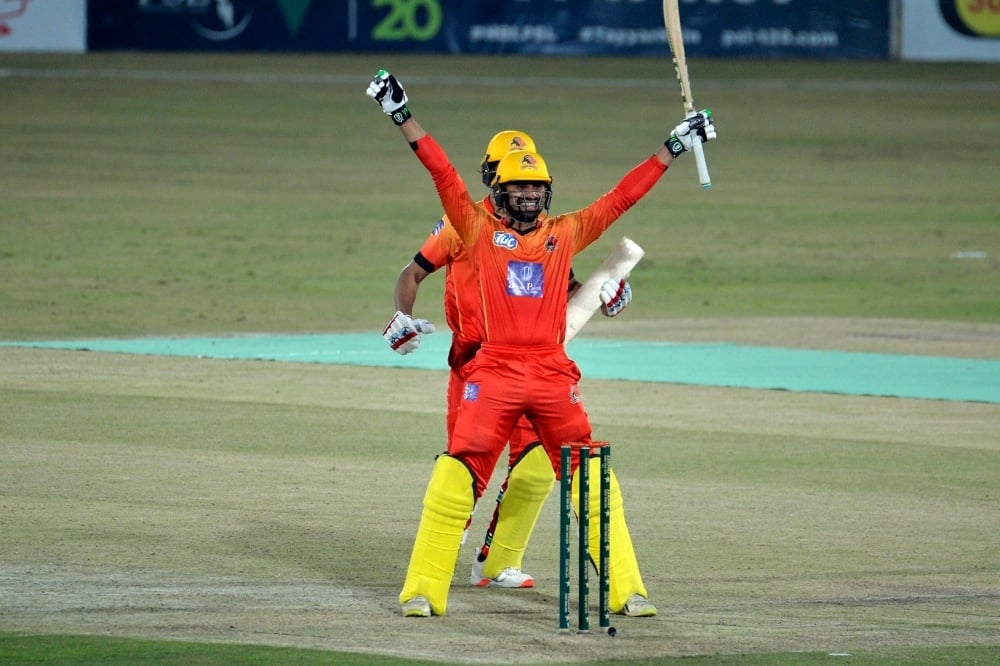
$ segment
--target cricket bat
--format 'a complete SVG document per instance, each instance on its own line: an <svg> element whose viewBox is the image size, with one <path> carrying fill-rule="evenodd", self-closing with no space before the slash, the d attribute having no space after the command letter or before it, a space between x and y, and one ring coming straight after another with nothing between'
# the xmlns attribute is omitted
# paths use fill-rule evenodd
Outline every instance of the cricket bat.
<svg viewBox="0 0 1000 666"><path fill-rule="evenodd" d="M567 309L567 327L565 345L570 342L601 306L600 293L601 285L608 279L618 277L626 277L644 255L644 250L629 238L623 237L588 279L573 296L569 301Z"/></svg>
<svg viewBox="0 0 1000 666"><path fill-rule="evenodd" d="M686 118L697 114L694 104L687 65L681 25L678 0L663 0L663 9L664 21L670 47L672 52L676 75L680 86L682 101ZM711 189L712 185L701 141L696 133L693 139L693 151L695 159L700 183L703 189Z"/></svg>

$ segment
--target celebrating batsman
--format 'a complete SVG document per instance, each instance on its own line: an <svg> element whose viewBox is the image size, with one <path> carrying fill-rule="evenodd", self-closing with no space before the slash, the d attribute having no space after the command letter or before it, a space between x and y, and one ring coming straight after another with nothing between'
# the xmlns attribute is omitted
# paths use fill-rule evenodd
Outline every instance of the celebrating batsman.
<svg viewBox="0 0 1000 666"><path fill-rule="evenodd" d="M697 113L680 123L654 154L629 171L614 188L583 209L571 213L549 216L552 179L542 156L533 151L514 151L501 158L491 184L493 212L474 200L444 151L411 115L406 92L395 76L380 70L368 87L368 95L390 116L431 176L442 204L478 275L482 310L481 350L463 368L463 393L448 452L437 457L428 486L404 584L399 599L404 616L444 615L464 529L517 420L524 414L532 422L550 459L557 459L560 445L591 446L591 428L579 391L580 370L564 351L568 282L573 256L587 247L654 186L675 157L690 149L695 133L707 142L716 136L709 113ZM616 558L623 551L612 532L610 609L620 613L627 600L615 582Z"/></svg>
<svg viewBox="0 0 1000 666"><path fill-rule="evenodd" d="M422 333L432 332L426 320L412 318L417 293L423 280L441 267L445 267L444 305L446 321L453 335L448 358L450 369L448 385L446 426L449 444L462 394L461 370L481 346L480 303L478 281L465 248L446 215L436 225L420 249L398 276L395 291L396 312L385 329L386 342L398 353L405 354L417 348ZM522 416L509 437L507 475L502 483L484 540L476 550L470 579L472 586L516 589L534 587L534 578L522 570L523 556L543 505L555 481L552 461L547 456L531 423ZM515 130L504 130L490 140L480 166L481 181L489 188L501 157L513 150L535 150L535 142L528 134ZM631 300L631 288L623 276L606 279L594 304L608 318L619 315ZM568 292L571 297L581 285L571 273ZM655 614L655 606L642 603L644 615ZM490 195L480 202L488 210L494 210ZM630 609L636 614L640 604L636 600Z"/></svg>

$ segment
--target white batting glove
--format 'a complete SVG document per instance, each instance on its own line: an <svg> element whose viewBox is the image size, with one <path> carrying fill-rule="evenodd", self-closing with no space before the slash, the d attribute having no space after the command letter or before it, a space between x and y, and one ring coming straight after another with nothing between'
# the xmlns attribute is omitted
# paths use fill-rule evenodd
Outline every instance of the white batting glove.
<svg viewBox="0 0 1000 666"><path fill-rule="evenodd" d="M693 137L697 134L703 144L717 137L712 114L709 109L705 109L686 119L675 127L670 137L665 141L665 145L675 158L684 152L693 150Z"/></svg>
<svg viewBox="0 0 1000 666"><path fill-rule="evenodd" d="M435 327L426 319L415 319L398 310L389 321L383 331L383 336L388 343L391 349L402 355L415 351L419 347L421 334L435 332Z"/></svg>
<svg viewBox="0 0 1000 666"><path fill-rule="evenodd" d="M403 87L395 77L382 68L375 76L367 89L367 95L379 104L385 114L389 116L397 126L401 124L411 117L411 113L407 107L408 97Z"/></svg>
<svg viewBox="0 0 1000 666"><path fill-rule="evenodd" d="M604 315L608 317L614 317L621 313L632 300L632 292L631 287L625 278L616 279L612 278L607 280L601 285L600 296L602 303L601 310Z"/></svg>

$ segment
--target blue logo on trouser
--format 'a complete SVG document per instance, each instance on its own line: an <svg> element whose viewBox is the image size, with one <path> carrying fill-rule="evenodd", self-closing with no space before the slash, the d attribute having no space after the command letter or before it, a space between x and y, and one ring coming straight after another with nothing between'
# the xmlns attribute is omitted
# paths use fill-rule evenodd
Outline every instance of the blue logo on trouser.
<svg viewBox="0 0 1000 666"><path fill-rule="evenodd" d="M475 402L478 398L480 388L479 384L466 382L464 386L463 393L463 400Z"/></svg>

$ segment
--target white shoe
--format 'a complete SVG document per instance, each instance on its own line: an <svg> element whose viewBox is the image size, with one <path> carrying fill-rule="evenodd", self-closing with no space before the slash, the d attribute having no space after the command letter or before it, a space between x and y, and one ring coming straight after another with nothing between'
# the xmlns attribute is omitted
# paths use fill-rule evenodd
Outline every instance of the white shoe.
<svg viewBox="0 0 1000 666"><path fill-rule="evenodd" d="M496 587L512 589L534 588L534 577L514 567L508 567L503 570L494 578L485 577L483 571L485 562L479 560L479 550L477 549L472 566L470 580L471 584L478 587Z"/></svg>
<svg viewBox="0 0 1000 666"><path fill-rule="evenodd" d="M657 615L657 609L649 602L647 598L639 594L632 594L629 598L623 608L622 614L631 617L651 617Z"/></svg>
<svg viewBox="0 0 1000 666"><path fill-rule="evenodd" d="M430 617L432 613L428 599L423 596L416 596L401 604L401 612L404 617Z"/></svg>

